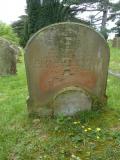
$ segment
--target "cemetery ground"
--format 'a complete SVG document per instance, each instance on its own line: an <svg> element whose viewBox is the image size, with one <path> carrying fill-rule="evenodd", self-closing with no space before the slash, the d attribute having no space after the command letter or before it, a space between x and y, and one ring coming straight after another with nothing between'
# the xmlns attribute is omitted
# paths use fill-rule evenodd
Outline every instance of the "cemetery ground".
<svg viewBox="0 0 120 160"><path fill-rule="evenodd" d="M0 160L65 160L120 160L120 79L109 75L107 89L108 101L107 105L90 112L83 112L74 118L70 117L66 117L60 116L56 118L43 118L37 119L29 118L28 115L26 105L26 97L28 96L25 72L24 66L23 57L21 57L22 63L18 63L18 72L16 76L1 77L0 80ZM114 71L120 71L120 50L111 48L111 53L110 68Z"/></svg>

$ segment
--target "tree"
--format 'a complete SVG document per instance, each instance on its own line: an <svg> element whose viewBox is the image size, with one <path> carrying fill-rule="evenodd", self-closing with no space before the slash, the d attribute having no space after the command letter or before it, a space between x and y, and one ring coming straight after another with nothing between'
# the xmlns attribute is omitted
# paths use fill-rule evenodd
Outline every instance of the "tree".
<svg viewBox="0 0 120 160"><path fill-rule="evenodd" d="M74 18L74 13L71 9L69 5L64 5L64 3L59 0L27 0L27 2L26 15L23 15L19 17L19 20L13 23L12 26L14 30L18 35L20 38L20 44L23 46L25 46L26 43L31 36L40 29L51 24L59 22L68 21L70 20L75 21L79 21L81 20L77 20L79 19ZM85 22L83 21L81 21L81 22Z"/></svg>
<svg viewBox="0 0 120 160"><path fill-rule="evenodd" d="M119 37L120 37L120 20L115 24L117 25L116 30L116 36Z"/></svg>
<svg viewBox="0 0 120 160"><path fill-rule="evenodd" d="M99 28L100 32L104 35L105 38L107 38L107 32L106 25L109 20L113 20L114 19L119 15L120 15L120 0L119 2L115 4L111 2L109 1L111 0L64 0L65 2L70 4L74 12L75 9L76 13L76 14L84 12L88 11L90 15L89 19L90 18L91 25L95 27L95 28Z"/></svg>
<svg viewBox="0 0 120 160"><path fill-rule="evenodd" d="M11 26L6 24L2 22L0 22L0 37L2 37L14 43L19 44L19 39L17 35L13 30Z"/></svg>
<svg viewBox="0 0 120 160"><path fill-rule="evenodd" d="M38 2L37 0L35 3L35 0L27 0L27 4L26 15L20 16L18 21L14 22L12 25L13 28L15 32L19 35L20 39L20 44L24 47L27 41L32 35L34 33L40 29L51 24L59 22L67 21L71 21L84 23L89 25L89 22L88 22L75 18L75 12L71 10L70 6L66 4L65 4L59 0L42 0Z"/></svg>
<svg viewBox="0 0 120 160"><path fill-rule="evenodd" d="M115 6L112 11L114 13L110 16L112 16L112 20L115 21L117 22L115 23L116 25L117 26L113 27L111 31L116 33L116 35L114 36L120 37L120 0L119 3L115 4Z"/></svg>
<svg viewBox="0 0 120 160"><path fill-rule="evenodd" d="M25 35L27 36L27 32L24 30L28 28L24 25L27 25L27 15L23 15L19 17L19 20L12 23L12 27L14 31L18 36L20 39L20 44L21 46L25 46L25 45L26 39L29 39L27 38L29 37L26 38Z"/></svg>
<svg viewBox="0 0 120 160"><path fill-rule="evenodd" d="M64 5L64 3L59 0L27 0L27 5L28 23L28 33L30 36L38 30L40 30L39 29L54 23L66 21L70 19L70 18L74 16L74 14L70 7L68 6L70 5Z"/></svg>
<svg viewBox="0 0 120 160"><path fill-rule="evenodd" d="M27 22L28 24L27 28L28 26L28 35L31 35L37 31L36 23L37 23L39 19L40 9L40 0L26 0L27 4L27 7L26 12L28 16Z"/></svg>
<svg viewBox="0 0 120 160"><path fill-rule="evenodd" d="M25 11L26 11L26 15L23 15L19 17L19 20L12 23L12 26L14 30L20 38L20 45L24 47L25 47L26 43L32 34L36 32L37 30L36 25L37 27L37 23L39 20L40 4L40 0L26 0L27 4L27 7Z"/></svg>
<svg viewBox="0 0 120 160"><path fill-rule="evenodd" d="M120 37L120 21L119 19L116 23L116 27L112 28L112 31L116 33L115 35L116 37Z"/></svg>

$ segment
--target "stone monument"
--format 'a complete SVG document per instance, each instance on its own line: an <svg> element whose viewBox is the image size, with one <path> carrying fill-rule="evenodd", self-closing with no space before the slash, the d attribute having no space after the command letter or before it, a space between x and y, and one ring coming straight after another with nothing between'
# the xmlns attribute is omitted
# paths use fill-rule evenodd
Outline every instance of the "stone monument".
<svg viewBox="0 0 120 160"><path fill-rule="evenodd" d="M112 46L114 48L120 48L120 37L116 37L113 39Z"/></svg>
<svg viewBox="0 0 120 160"><path fill-rule="evenodd" d="M1 38L0 39L0 76L4 76L12 74L16 74L16 53L15 49L14 49L9 41L5 39Z"/></svg>
<svg viewBox="0 0 120 160"><path fill-rule="evenodd" d="M61 114L66 115L73 115L80 111L87 110L91 109L94 97L95 97L102 103L106 101L106 90L108 70L109 58L109 48L106 42L102 36L88 26L77 23L69 22L60 23L51 25L37 32L29 41L26 47L25 52L25 60L27 79L28 83L29 97L27 102L29 114L34 114L40 116L57 115Z"/></svg>

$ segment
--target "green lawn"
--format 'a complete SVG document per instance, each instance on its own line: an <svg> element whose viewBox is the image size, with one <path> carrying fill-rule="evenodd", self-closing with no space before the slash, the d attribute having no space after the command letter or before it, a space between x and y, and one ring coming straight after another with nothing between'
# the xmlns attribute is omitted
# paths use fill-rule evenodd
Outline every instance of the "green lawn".
<svg viewBox="0 0 120 160"><path fill-rule="evenodd" d="M111 47L111 51L112 55L111 58L110 67L112 70L117 72L117 70L120 74L120 49L114 48Z"/></svg>
<svg viewBox="0 0 120 160"><path fill-rule="evenodd" d="M108 81L107 91L108 99L108 105L102 109L97 111L86 112L80 113L79 117L73 118L68 117L66 118L61 116L55 119L46 118L36 119L35 120L28 118L26 104L26 99L28 95L25 75L24 62L18 64L18 72L17 76L1 77L0 80L0 160L65 160L120 160L120 80L112 76L109 76ZM110 67L116 71L120 70L120 50L111 48L111 56Z"/></svg>

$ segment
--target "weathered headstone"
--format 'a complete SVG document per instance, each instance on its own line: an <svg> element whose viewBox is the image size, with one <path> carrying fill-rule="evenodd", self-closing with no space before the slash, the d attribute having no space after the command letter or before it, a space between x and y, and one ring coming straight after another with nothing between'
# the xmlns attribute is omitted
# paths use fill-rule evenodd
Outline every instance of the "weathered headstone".
<svg viewBox="0 0 120 160"><path fill-rule="evenodd" d="M113 39L112 46L112 47L116 48L120 48L120 37L116 37Z"/></svg>
<svg viewBox="0 0 120 160"><path fill-rule="evenodd" d="M0 38L0 76L3 76L11 74L16 74L16 52L14 48L12 46L10 42L2 38Z"/></svg>
<svg viewBox="0 0 120 160"><path fill-rule="evenodd" d="M16 59L18 63L22 62L20 60L20 56L22 56L22 48L21 48L18 46L14 44L9 45L11 46L11 49L12 47L16 55Z"/></svg>
<svg viewBox="0 0 120 160"><path fill-rule="evenodd" d="M29 92L29 98L27 102L28 108L30 114L36 114L40 116L55 115L61 114L68 115L74 115L79 111L86 110L90 110L92 105L93 100L92 97L96 97L102 102L106 100L106 89L108 69L109 59L109 48L106 41L96 32L92 29L84 25L77 23L66 22L64 23L60 23L49 26L39 31L31 38L26 47L25 60Z"/></svg>

